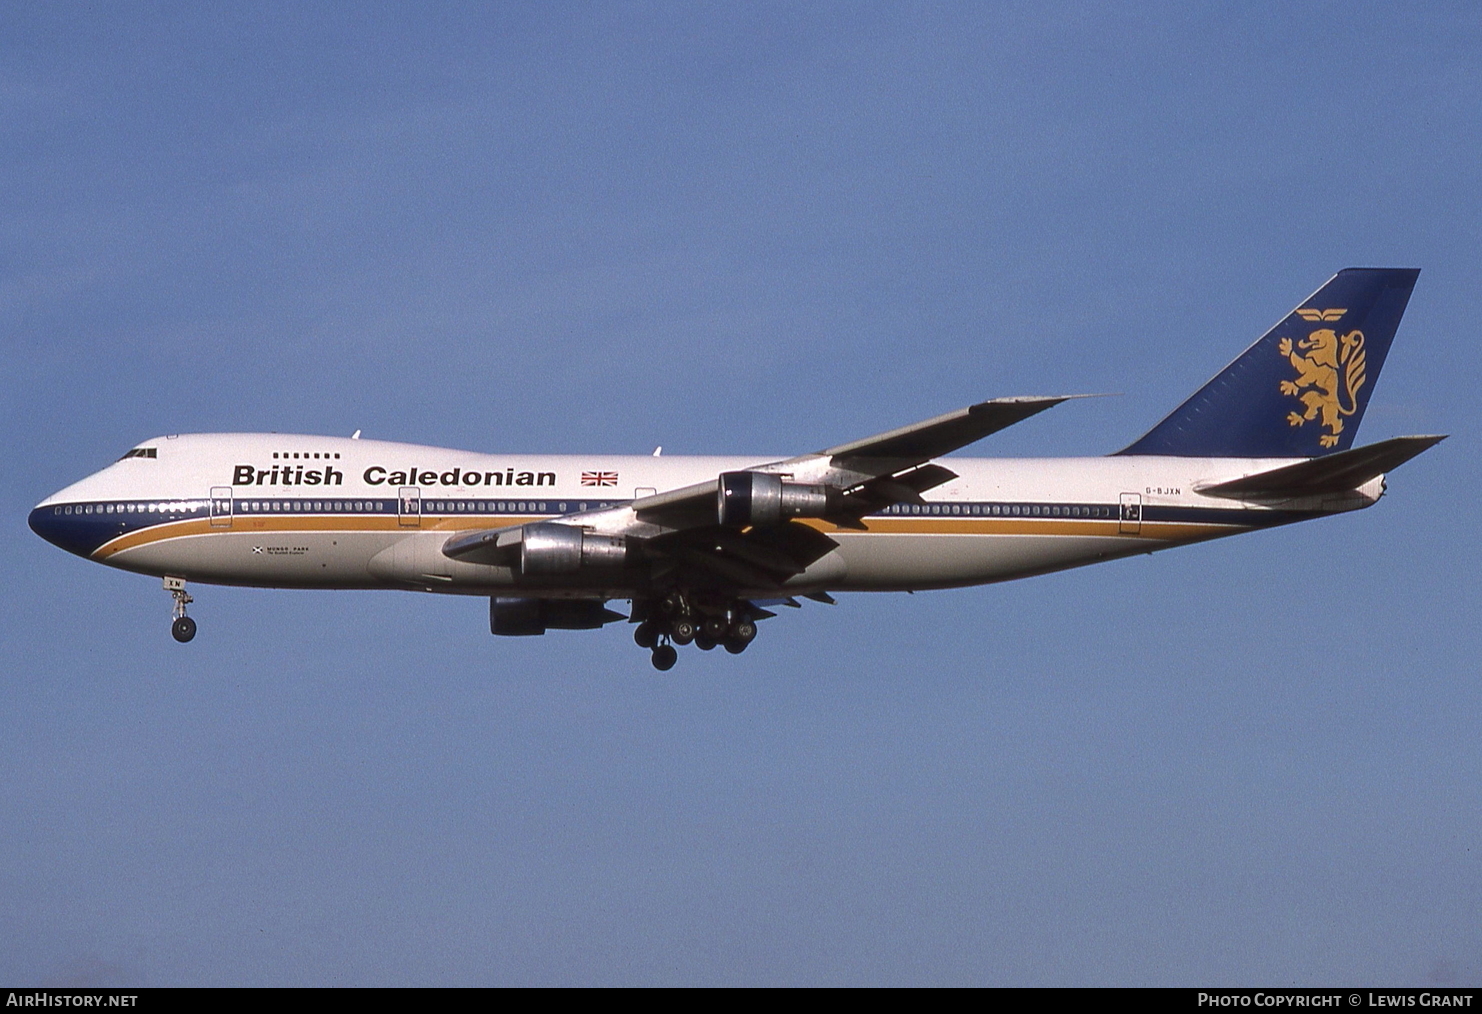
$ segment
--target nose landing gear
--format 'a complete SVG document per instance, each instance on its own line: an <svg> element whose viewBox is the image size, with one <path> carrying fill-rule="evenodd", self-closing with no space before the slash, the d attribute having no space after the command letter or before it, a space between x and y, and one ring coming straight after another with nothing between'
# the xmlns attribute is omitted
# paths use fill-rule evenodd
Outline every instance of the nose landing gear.
<svg viewBox="0 0 1482 1014"><path fill-rule="evenodd" d="M186 613L186 607L194 600L185 589L185 579L166 576L163 580L163 587L170 592L173 600L173 621L171 627L171 634L177 642L184 643L191 641L196 634L197 624Z"/></svg>

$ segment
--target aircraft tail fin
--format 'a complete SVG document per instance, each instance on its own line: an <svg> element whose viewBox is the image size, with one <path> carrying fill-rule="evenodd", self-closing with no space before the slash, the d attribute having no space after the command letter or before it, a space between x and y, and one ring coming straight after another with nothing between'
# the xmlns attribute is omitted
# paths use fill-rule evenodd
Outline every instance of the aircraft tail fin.
<svg viewBox="0 0 1482 1014"><path fill-rule="evenodd" d="M1320 456L1349 449L1419 273L1418 269L1347 268L1337 274L1159 424L1119 454L1206 457L1285 458Z"/></svg>

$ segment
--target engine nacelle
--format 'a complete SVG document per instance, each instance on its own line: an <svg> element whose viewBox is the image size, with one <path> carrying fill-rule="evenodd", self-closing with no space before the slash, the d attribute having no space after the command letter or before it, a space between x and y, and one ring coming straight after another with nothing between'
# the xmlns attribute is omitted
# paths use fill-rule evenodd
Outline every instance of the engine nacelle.
<svg viewBox="0 0 1482 1014"><path fill-rule="evenodd" d="M515 598L490 598L490 632L498 636L529 636L542 635L547 631L540 600Z"/></svg>
<svg viewBox="0 0 1482 1014"><path fill-rule="evenodd" d="M544 634L547 629L597 629L607 623L625 619L621 614L607 609L602 601L581 599L575 600L494 597L490 601L490 627L493 634L500 636L532 636Z"/></svg>
<svg viewBox="0 0 1482 1014"><path fill-rule="evenodd" d="M573 526L551 523L533 523L523 526L520 547L520 572L527 575L569 574L585 568L602 567L620 567L626 562L628 550L626 539L620 536L595 535Z"/></svg>
<svg viewBox="0 0 1482 1014"><path fill-rule="evenodd" d="M828 486L788 482L776 475L757 472L744 471L721 473L717 483L717 514L719 524L732 527L778 524L796 518L815 518L825 516L838 507L840 493Z"/></svg>

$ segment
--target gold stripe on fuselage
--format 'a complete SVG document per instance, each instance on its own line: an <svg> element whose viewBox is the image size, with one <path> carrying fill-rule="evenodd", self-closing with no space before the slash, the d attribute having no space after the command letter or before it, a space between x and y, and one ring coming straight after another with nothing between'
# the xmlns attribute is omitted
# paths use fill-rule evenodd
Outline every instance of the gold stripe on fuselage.
<svg viewBox="0 0 1482 1014"><path fill-rule="evenodd" d="M121 535L98 548L91 556L102 561L119 552L171 539L216 533L239 534L290 532L402 532L408 534L430 531L452 532L512 527L553 518L549 516L528 517L455 515L422 517L420 526L403 525L396 515L298 515L294 516L236 515L231 526L212 525L208 519L197 518L156 524ZM817 519L802 522L826 534L855 535L1001 535L1116 536L1165 542L1203 539L1245 530L1247 525L1170 523L1144 520L1138 533L1122 532L1118 520L994 518L974 517L893 517L864 519L864 529L842 528Z"/></svg>

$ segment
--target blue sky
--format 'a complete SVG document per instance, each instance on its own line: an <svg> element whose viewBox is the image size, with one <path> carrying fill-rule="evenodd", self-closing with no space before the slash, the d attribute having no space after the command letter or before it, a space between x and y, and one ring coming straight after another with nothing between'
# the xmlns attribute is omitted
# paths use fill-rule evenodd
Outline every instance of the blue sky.
<svg viewBox="0 0 1482 1014"><path fill-rule="evenodd" d="M1476 533L1482 16L1473 4L997 5L7 5L0 9L0 421L0 544L11 563L0 609L0 980L62 984L980 983L985 984L1475 984L1482 979L1482 765ZM1441 431L1453 438L1392 476L1386 500L1361 514L1004 586L910 596L850 596L769 622L745 657L690 652L660 675L620 629L496 643L479 599L199 588L200 637L186 649L168 639L169 600L155 582L69 558L25 529L31 505L154 434L233 430L350 434L484 450L785 454L826 446L997 395L1100 391L1123 396L1068 404L979 444L980 454L1104 454L1133 440L1338 268L1416 265L1424 270L1364 422L1363 439Z"/></svg>

